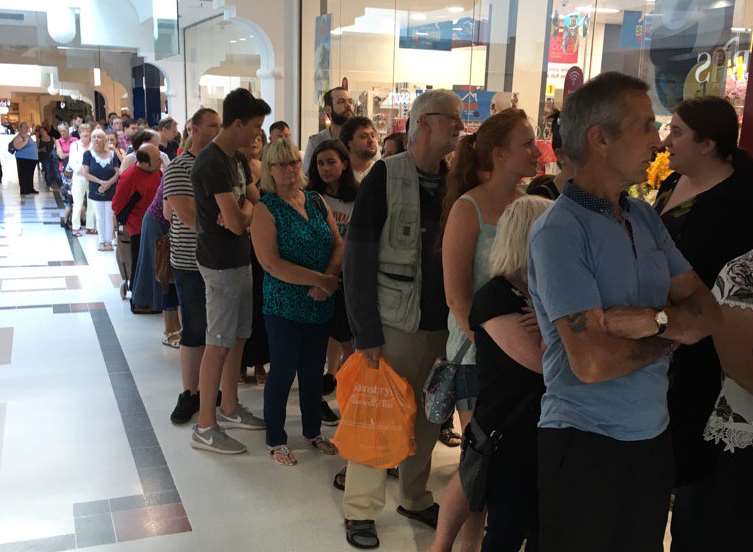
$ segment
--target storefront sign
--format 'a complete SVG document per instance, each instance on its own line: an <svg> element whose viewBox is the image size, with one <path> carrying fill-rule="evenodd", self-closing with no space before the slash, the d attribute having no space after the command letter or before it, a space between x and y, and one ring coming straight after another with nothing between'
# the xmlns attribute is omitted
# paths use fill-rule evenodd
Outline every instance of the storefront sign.
<svg viewBox="0 0 753 552"><path fill-rule="evenodd" d="M567 96L582 87L584 83L584 75L582 70L579 67L575 66L569 69L564 80L564 87L563 100L567 98Z"/></svg>
<svg viewBox="0 0 753 552"><path fill-rule="evenodd" d="M699 83L709 82L710 80L713 65L715 65L723 70L729 61L730 64L737 63L737 57L743 57L739 64L747 68L750 55L749 49L740 49L740 37L739 35L729 40L723 47L715 49L713 53L708 51L699 53L697 57L697 65L694 72L695 80Z"/></svg>

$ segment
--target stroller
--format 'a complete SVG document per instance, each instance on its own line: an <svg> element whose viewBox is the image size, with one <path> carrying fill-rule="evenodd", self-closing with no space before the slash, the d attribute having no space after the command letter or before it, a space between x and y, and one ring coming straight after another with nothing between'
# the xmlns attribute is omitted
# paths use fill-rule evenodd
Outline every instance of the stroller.
<svg viewBox="0 0 753 552"><path fill-rule="evenodd" d="M124 224L117 223L117 237L116 260L121 277L123 281L120 286L120 295L122 300L126 300L127 292L131 287L133 275L131 274L132 260L132 256L130 242L130 236Z"/></svg>
<svg viewBox="0 0 753 552"><path fill-rule="evenodd" d="M64 207L64 212L60 219L60 226L63 228L71 228L72 220L73 197L71 189L72 183L72 171L67 168L61 178L62 184L60 188L60 193Z"/></svg>

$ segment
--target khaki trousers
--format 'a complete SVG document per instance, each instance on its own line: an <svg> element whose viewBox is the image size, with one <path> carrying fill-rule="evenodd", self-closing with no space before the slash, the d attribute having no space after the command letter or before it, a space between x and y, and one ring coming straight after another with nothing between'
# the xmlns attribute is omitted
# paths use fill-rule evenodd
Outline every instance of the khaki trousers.
<svg viewBox="0 0 753 552"><path fill-rule="evenodd" d="M417 406L415 430L416 454L407 458L399 465L400 504L408 510L419 511L429 507L434 503L433 494L426 488L430 472L432 453L439 434L440 426L427 421L424 412L422 389L435 360L444 355L447 337L447 331L428 332L420 330L414 333L408 333L385 326L383 330L385 341L383 356L397 373L408 380L414 390ZM349 462L347 468L347 475L343 502L344 518L352 520L373 520L385 505L386 470Z"/></svg>

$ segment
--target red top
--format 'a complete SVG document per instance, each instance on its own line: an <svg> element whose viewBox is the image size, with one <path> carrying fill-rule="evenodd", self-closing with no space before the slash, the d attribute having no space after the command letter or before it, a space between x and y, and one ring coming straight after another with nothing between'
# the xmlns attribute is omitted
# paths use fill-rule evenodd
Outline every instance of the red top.
<svg viewBox="0 0 753 552"><path fill-rule="evenodd" d="M113 212L117 214L127 205L134 192L138 192L141 197L129 214L126 224L127 231L131 235L140 235L142 221L146 211L153 199L161 180L162 175L161 171L148 172L133 164L119 177L112 203Z"/></svg>

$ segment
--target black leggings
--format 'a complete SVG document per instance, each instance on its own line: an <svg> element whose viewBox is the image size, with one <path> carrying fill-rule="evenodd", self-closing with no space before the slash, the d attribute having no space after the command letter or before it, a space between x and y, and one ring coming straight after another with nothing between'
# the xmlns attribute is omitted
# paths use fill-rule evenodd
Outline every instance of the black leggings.
<svg viewBox="0 0 753 552"><path fill-rule="evenodd" d="M16 158L18 176L20 192L22 195L26 194L30 194L35 191L33 185L34 175L38 161L30 159L22 159Z"/></svg>

